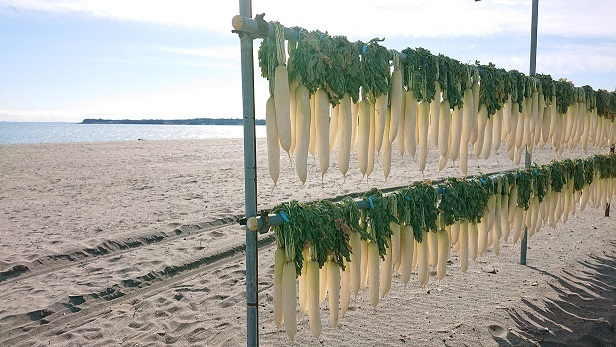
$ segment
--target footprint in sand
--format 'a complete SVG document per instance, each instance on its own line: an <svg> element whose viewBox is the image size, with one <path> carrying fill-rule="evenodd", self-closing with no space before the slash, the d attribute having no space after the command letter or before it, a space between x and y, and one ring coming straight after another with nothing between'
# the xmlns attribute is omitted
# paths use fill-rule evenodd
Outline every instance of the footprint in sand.
<svg viewBox="0 0 616 347"><path fill-rule="evenodd" d="M224 235L224 233L222 232L217 231L213 231L209 233L210 236L218 238L219 237L225 236Z"/></svg>
<svg viewBox="0 0 616 347"><path fill-rule="evenodd" d="M504 328L498 325L490 325L488 328L492 336L501 338L505 338L507 334L507 330Z"/></svg>

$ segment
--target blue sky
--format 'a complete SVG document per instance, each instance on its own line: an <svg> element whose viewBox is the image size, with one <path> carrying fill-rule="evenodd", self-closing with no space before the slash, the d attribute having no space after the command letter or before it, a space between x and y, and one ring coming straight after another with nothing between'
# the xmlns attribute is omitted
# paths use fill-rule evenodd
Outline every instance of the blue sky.
<svg viewBox="0 0 616 347"><path fill-rule="evenodd" d="M221 117L240 118L242 113L238 37L231 33L231 18L239 12L237 1L178 0L174 1L115 0L0 0L0 121L75 121L95 117L120 119ZM253 1L253 13L266 13L266 20L277 20L286 25L325 30L334 35L343 34L354 40L368 40L374 37L385 37L384 46L402 51L405 47L423 47L435 54L441 53L464 62L492 62L500 67L528 72L530 36L530 1L500 0L422 0L370 2L366 1L330 1L314 0L304 9L291 9L286 1ZM615 90L616 83L616 1L580 0L549 1L541 0L540 4L537 71L557 78L566 77L577 85L589 84L596 89ZM263 118L267 84L257 72L255 77L257 118Z"/></svg>

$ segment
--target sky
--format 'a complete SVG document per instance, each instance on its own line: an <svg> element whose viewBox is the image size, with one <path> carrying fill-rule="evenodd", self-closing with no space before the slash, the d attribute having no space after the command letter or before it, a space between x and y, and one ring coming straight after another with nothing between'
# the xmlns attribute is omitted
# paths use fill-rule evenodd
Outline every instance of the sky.
<svg viewBox="0 0 616 347"><path fill-rule="evenodd" d="M242 118L240 43L237 35L232 33L231 18L239 12L239 1L189 0L0 0L0 121L55 121L78 122L85 118L136 119ZM253 16L264 12L266 20L346 36L351 41L385 38L384 44L389 50L422 47L436 54L443 54L463 62L494 63L497 67L529 72L531 0L448 0L336 1L314 0L303 2L275 0L263 1L252 2ZM616 0L541 0L539 4L537 72L573 81L576 86L589 85L595 89L616 90ZM267 93L267 81L261 77L255 56L256 118L263 118ZM255 40L255 54L262 40Z"/></svg>

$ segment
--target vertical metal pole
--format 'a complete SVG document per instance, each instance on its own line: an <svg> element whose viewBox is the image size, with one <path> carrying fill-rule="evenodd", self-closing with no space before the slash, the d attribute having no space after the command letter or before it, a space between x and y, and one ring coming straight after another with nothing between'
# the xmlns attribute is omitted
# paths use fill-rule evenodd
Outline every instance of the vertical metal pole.
<svg viewBox="0 0 616 347"><path fill-rule="evenodd" d="M531 34L530 64L530 70L529 72L530 76L535 76L536 72L536 62L537 40L538 14L538 0L533 0L532 3ZM524 234L521 242L520 265L526 265L527 243L528 230L525 226L524 230ZM529 169L531 165L531 156L527 148L525 152L525 168Z"/></svg>
<svg viewBox="0 0 616 347"><path fill-rule="evenodd" d="M609 217L610 215L610 204L608 203L606 204L605 217ZM615 151L615 146L613 143L610 148L610 153L614 153Z"/></svg>
<svg viewBox="0 0 616 347"><path fill-rule="evenodd" d="M256 198L257 186L256 163L255 107L254 98L254 75L253 52L253 38L247 33L240 33L241 51L242 92L243 108L244 148L245 183L245 208L246 218L256 216L257 202ZM247 346L258 346L258 287L257 248L257 233L246 228L246 300ZM239 0L240 16L252 18L252 11L251 0Z"/></svg>

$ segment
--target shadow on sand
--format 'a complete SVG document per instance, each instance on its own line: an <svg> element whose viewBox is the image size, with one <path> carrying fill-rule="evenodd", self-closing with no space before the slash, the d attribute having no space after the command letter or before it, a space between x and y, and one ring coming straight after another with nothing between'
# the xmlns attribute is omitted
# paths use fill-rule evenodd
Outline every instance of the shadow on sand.
<svg viewBox="0 0 616 347"><path fill-rule="evenodd" d="M509 314L515 326L508 331L498 326L491 326L490 330L495 341L501 346L543 346L547 347L582 346L588 347L601 346L616 346L616 335L614 326L616 322L616 241L610 241L601 252L601 256L591 255L588 260L578 261L575 267L564 269L557 274L550 273L535 269L556 280L548 282L554 294L534 302L523 298L521 306L509 310Z"/></svg>

